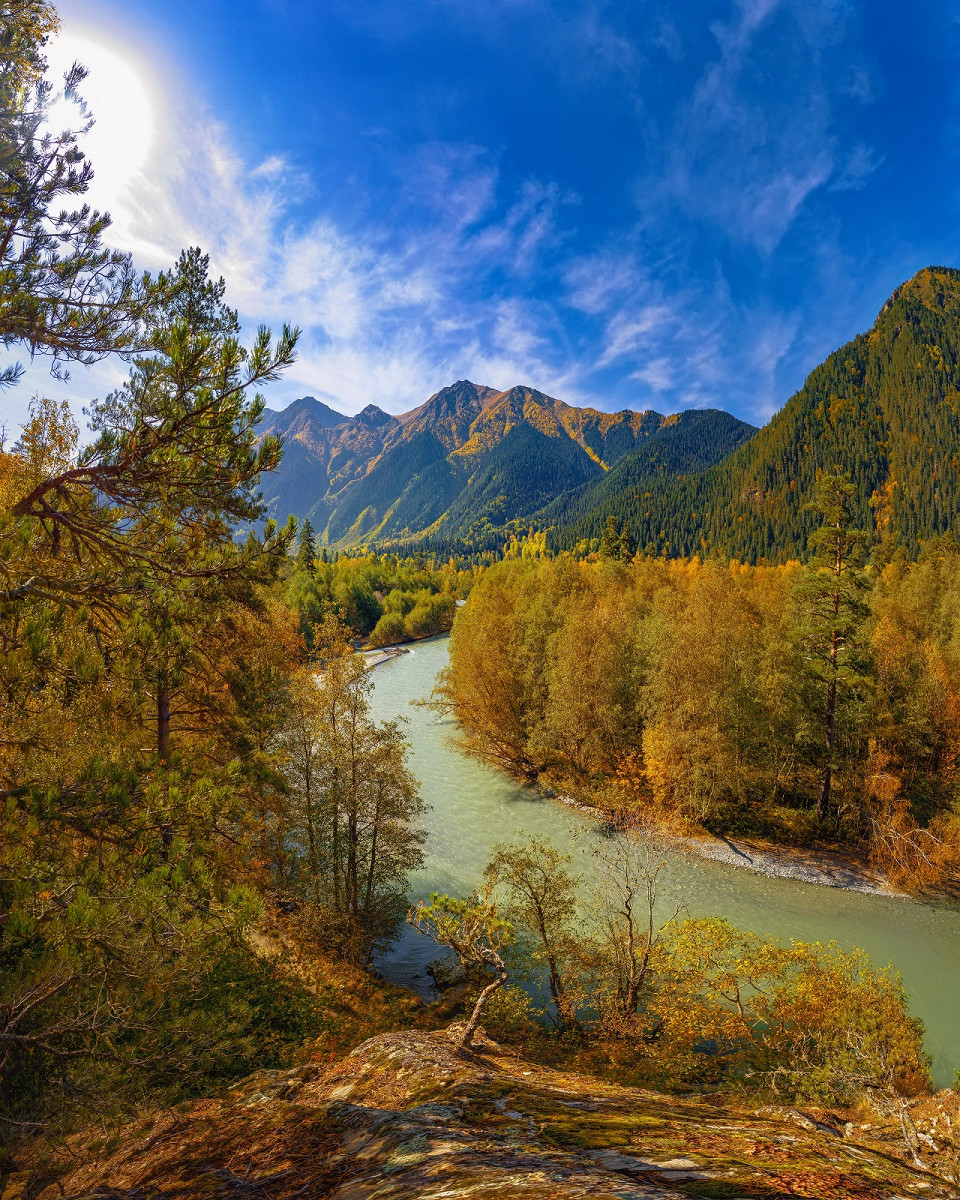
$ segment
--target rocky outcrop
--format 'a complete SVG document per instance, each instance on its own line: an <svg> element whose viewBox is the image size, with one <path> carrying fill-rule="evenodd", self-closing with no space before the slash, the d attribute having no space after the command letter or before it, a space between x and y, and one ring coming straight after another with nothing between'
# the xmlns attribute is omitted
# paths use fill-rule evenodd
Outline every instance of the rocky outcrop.
<svg viewBox="0 0 960 1200"><path fill-rule="evenodd" d="M161 1200L186 1197L357 1200L560 1200L590 1197L654 1200L682 1197L851 1197L860 1198L957 1195L941 1178L904 1162L901 1146L857 1138L857 1130L785 1109L753 1110L701 1097L675 1098L523 1063L486 1040L470 1059L459 1058L448 1035L401 1032L374 1037L330 1067L309 1065L290 1071L257 1073L221 1099L203 1101L125 1131L117 1148L86 1146L86 1160L42 1191L31 1190L24 1179L9 1181L4 1200L28 1196L48 1200Z"/></svg>

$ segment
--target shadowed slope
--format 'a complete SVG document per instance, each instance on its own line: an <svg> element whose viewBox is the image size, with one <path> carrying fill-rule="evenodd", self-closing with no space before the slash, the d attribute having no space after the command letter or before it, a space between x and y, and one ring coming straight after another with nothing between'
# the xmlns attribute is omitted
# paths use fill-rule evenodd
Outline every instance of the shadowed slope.
<svg viewBox="0 0 960 1200"><path fill-rule="evenodd" d="M656 462L660 471L668 460L694 470L704 461L715 462L752 429L724 414L720 427L715 413L685 413L683 430L701 429L700 442L690 463L684 456L692 439L676 438L676 419L649 412L608 413L571 406L528 387L515 387L503 392L462 380L436 393L423 405L395 419L372 405L353 418L323 425L308 412L270 414L262 430L285 435L287 456L274 476L263 482L271 513L282 520L288 512L308 517L329 544L347 545L376 540L412 540L424 534L454 538L476 524L498 526L531 516L537 509L599 478L625 456L663 437L666 457Z"/></svg>

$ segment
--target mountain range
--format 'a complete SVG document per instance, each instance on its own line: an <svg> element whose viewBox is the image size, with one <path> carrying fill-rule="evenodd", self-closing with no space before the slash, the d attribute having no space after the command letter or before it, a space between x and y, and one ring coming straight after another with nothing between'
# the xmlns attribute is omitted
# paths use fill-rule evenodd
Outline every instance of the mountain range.
<svg viewBox="0 0 960 1200"><path fill-rule="evenodd" d="M307 396L280 412L265 411L261 430L284 436L285 454L280 470L263 481L271 515L309 517L322 540L337 547L360 544L477 545L516 521L546 529L555 550L598 536L610 514L627 523L641 547L669 554L720 553L750 561L778 561L803 555L814 518L806 509L820 471L846 471L856 485L859 523L877 540L888 536L913 556L930 536L958 530L960 518L960 270L930 266L899 287L884 304L873 326L830 355L765 427L757 429L720 410L691 410L672 416L629 410L612 413L571 406L524 385L503 392L464 380L444 388L415 410L394 417L372 404L351 418Z"/></svg>
<svg viewBox="0 0 960 1200"><path fill-rule="evenodd" d="M721 411L691 411L675 416L628 410L612 413L571 406L531 388L518 385L504 392L463 380L442 389L414 410L395 417L370 404L353 418L341 415L313 397L303 397L279 412L265 410L261 432L283 436L285 451L281 468L263 481L270 515L308 517L323 542L337 546L428 538L446 540L477 537L515 521L524 521L562 496L580 493L626 459L650 478L680 470L701 470L718 461L752 435L755 428Z"/></svg>

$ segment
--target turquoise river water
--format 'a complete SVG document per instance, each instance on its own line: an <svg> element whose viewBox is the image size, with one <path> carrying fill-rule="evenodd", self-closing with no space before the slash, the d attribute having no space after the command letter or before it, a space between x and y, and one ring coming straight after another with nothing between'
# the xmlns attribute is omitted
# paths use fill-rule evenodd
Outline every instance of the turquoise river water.
<svg viewBox="0 0 960 1200"><path fill-rule="evenodd" d="M863 947L877 964L893 963L903 977L913 1012L924 1020L926 1049L933 1057L933 1076L937 1086L951 1086L960 1056L960 909L761 876L747 869L720 864L677 852L668 855L669 888L682 899L690 916L718 915L761 934ZM571 851L578 869L589 870L589 851L600 831L593 818L520 788L512 779L461 754L453 743L455 724L409 702L428 697L438 671L448 662L446 638L416 644L410 652L374 669L373 710L378 719L404 717L411 748L410 765L419 779L428 810L423 821L429 831L425 865L411 879L413 899L425 898L433 890L463 895L474 889L494 845L525 833L545 836L559 848ZM428 995L432 986L423 968L438 953L433 943L407 927L376 965L386 978Z"/></svg>

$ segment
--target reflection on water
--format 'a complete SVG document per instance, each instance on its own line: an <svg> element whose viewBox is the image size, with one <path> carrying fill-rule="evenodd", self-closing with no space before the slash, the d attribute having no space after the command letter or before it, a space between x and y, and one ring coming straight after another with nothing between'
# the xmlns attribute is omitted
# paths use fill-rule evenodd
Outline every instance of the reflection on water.
<svg viewBox="0 0 960 1200"><path fill-rule="evenodd" d="M902 974L913 1012L926 1023L926 1047L934 1057L933 1073L936 1086L950 1086L960 1058L960 909L849 892L761 876L747 870L673 853L669 865L669 887L681 895L690 916L717 915L762 934L863 947L879 965L892 962ZM429 830L425 866L411 879L413 899L426 898L432 890L464 895L474 888L495 844L524 833L541 835L573 853L577 867L586 873L599 826L590 818L521 789L507 777L460 754L452 744L455 722L437 719L429 710L411 706L410 701L427 697L448 656L446 638L416 644L409 653L375 669L373 707L377 719L404 717L411 746L411 764L430 808L424 819ZM387 978L427 994L431 987L423 968L438 953L434 943L407 927L376 965Z"/></svg>

